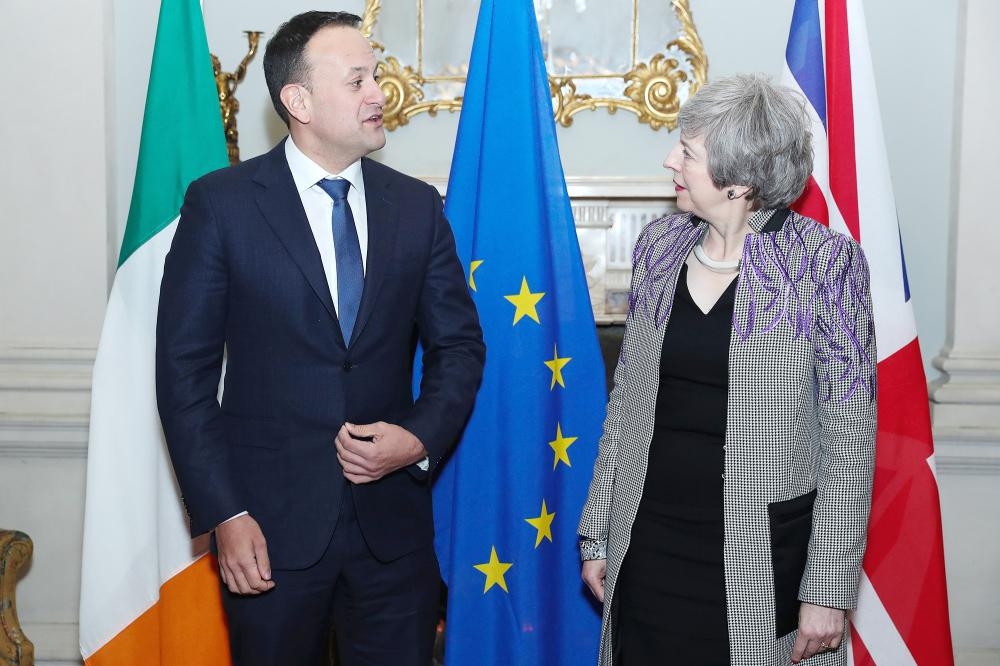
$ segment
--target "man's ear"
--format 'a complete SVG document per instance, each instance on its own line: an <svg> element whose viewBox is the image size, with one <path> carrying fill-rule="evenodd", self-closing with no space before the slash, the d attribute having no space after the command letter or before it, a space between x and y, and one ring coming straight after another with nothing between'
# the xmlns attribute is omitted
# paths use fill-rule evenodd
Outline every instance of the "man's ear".
<svg viewBox="0 0 1000 666"><path fill-rule="evenodd" d="M279 96L289 116L302 124L309 124L311 117L311 100L309 92L305 87L300 84L287 84L281 90Z"/></svg>

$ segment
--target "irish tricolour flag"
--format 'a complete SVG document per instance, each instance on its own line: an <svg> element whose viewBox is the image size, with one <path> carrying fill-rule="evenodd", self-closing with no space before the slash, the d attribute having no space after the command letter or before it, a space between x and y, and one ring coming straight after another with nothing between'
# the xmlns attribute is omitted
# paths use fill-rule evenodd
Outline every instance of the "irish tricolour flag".
<svg viewBox="0 0 1000 666"><path fill-rule="evenodd" d="M226 166L227 155L217 95L199 0L162 0L144 116L138 165L125 234L94 368L88 461L80 616L80 648L87 665L214 665L230 663L217 573L205 539L192 541L161 431L155 403L154 362L156 314L163 263L173 237L184 193L190 181L209 171Z"/></svg>
<svg viewBox="0 0 1000 666"><path fill-rule="evenodd" d="M914 665L945 666L953 663L946 593L941 524L926 384L915 327L875 87L861 0L796 0L786 54L785 82L805 95L813 122L814 174L797 210L859 240L869 261L878 351L878 421L875 476L871 518L858 607L854 617L849 657L856 665L901 666Z"/></svg>

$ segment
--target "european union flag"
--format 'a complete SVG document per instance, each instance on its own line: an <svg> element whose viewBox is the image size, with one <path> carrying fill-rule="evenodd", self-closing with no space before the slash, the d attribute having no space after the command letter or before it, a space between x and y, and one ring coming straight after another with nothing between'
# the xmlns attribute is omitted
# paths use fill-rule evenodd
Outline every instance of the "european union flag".
<svg viewBox="0 0 1000 666"><path fill-rule="evenodd" d="M487 346L487 361L480 394L461 443L436 482L434 495L438 553L449 594L445 661L456 666L595 664L600 626L598 610L582 584L575 531L590 479L606 405L605 376L574 222L559 157L549 88L532 0L482 0L448 188L446 210L481 318Z"/></svg>

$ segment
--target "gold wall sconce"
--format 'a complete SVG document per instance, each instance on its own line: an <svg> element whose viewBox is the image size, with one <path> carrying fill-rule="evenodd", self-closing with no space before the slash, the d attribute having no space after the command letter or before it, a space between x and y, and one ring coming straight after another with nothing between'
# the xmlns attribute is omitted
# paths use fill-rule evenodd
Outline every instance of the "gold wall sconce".
<svg viewBox="0 0 1000 666"><path fill-rule="evenodd" d="M228 156L230 164L236 164L240 162L239 151L237 121L236 115L239 110L239 103L235 95L237 87L245 77L248 66L253 59L258 49L260 36L264 33L257 31L244 31L248 40L248 51L236 69L232 72L223 72L218 57L214 54L210 54L219 98L220 109L222 116L227 146Z"/></svg>

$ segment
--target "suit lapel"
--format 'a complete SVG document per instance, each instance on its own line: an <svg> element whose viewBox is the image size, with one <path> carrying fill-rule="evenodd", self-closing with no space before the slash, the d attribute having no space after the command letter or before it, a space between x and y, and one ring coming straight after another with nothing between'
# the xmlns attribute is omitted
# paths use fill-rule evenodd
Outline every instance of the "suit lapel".
<svg viewBox="0 0 1000 666"><path fill-rule="evenodd" d="M336 320L336 314L319 251L314 238L284 155L284 141L267 154L254 178L260 186L256 198L258 206L265 219L300 269L308 282L331 316Z"/></svg>
<svg viewBox="0 0 1000 666"><path fill-rule="evenodd" d="M387 270L390 264L398 226L398 207L393 198L389 180L382 166L365 157L362 161L362 170L365 186L368 232L368 243L365 280L358 316L353 330L351 342L357 340L373 312L378 293Z"/></svg>

